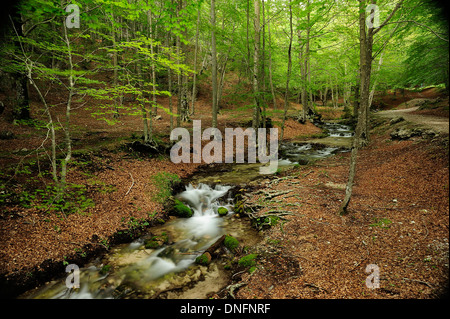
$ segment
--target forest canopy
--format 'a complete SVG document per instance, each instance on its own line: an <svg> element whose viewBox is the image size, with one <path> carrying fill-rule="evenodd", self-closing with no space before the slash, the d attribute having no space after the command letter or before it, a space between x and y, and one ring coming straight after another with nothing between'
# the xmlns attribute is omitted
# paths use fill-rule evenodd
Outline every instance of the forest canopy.
<svg viewBox="0 0 450 319"><path fill-rule="evenodd" d="M217 128L217 115L222 106L224 96L247 101L253 113L252 124L253 128L265 126L267 117L284 111L281 136L289 103L295 101L304 107L297 118L303 122L314 114L317 103L324 105L329 99L336 108L340 97L349 114L357 115L360 102L364 111L371 107L374 91L403 88L421 88L432 85L448 88L449 59L448 54L448 25L439 6L427 0L374 1L310 0L306 1L292 0L237 0L233 1L215 0L84 0L76 1L24 0L11 4L3 14L0 72L2 89L14 120L30 119L30 91L35 92L48 119L46 124L52 141L52 175L55 182L65 185L66 165L71 159L71 138L70 116L74 104L90 111L92 116L113 125L120 122L122 114L141 117L144 142L156 148L158 144L154 136L153 121L160 111L170 114L170 130L194 116L199 85L207 84L211 91L211 112L212 126ZM64 159L58 163L56 135L62 129L65 141ZM50 109L55 105L66 104L65 123L55 119ZM57 104L48 93L51 87L60 87L64 93ZM169 97L169 106L159 103L160 97ZM130 96L134 103L124 103ZM366 138L364 128L361 137Z"/></svg>

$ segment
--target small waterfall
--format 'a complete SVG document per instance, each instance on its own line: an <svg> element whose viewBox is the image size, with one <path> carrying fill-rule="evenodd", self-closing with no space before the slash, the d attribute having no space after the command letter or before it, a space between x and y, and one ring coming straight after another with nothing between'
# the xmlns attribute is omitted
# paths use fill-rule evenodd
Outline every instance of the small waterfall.
<svg viewBox="0 0 450 319"><path fill-rule="evenodd" d="M34 296L35 298L76 299L113 298L115 289L123 284L139 288L149 289L152 285L159 285L158 280L170 273L176 273L187 269L195 262L195 258L199 255L225 233L224 219L218 215L217 210L221 206L226 207L231 213L233 208L233 202L231 198L227 198L222 201L218 201L230 191L231 186L216 185L214 189L205 184L200 184L196 187L189 184L184 191L175 197L182 201L195 212L191 218L179 218L162 226L161 230L168 229L177 234L177 241L172 244L164 246L150 252L144 246L144 241L139 239L122 248L123 257L137 255L143 257L123 267L119 267L109 275L99 275L100 266L92 266L81 269L80 290L71 290L65 287L64 280L60 281L51 287L45 287L40 295Z"/></svg>
<svg viewBox="0 0 450 319"><path fill-rule="evenodd" d="M123 298L126 291L132 291L139 292L139 298L151 297L157 291L165 290L169 285L175 285L175 277L180 277L177 285L183 282L184 270L188 270L194 263L196 258L222 235L235 232L239 236L252 231L242 228L244 224L235 221L227 216L219 217L217 210L222 206L227 208L231 214L234 206L233 198L224 198L232 186L217 185L213 188L200 182L205 179L212 183L221 183L238 184L235 178L244 183L259 175L259 164L240 164L233 167L239 171L221 172L215 175L208 172L209 176L197 179L198 186L187 185L184 191L176 195L177 199L183 202L193 210L193 216L189 218L179 218L157 227L154 231L171 233L171 243L155 249L145 249L144 238L140 238L129 244L114 248L102 261L106 265L112 266L112 272L105 274L101 271L103 264L98 260L91 266L80 269L80 288L76 290L68 289L65 284L66 277L45 286L27 297L31 298L82 298ZM279 165L307 164L312 159L327 157L337 152L339 148L307 143L296 143L288 142L280 144ZM347 138L353 134L348 126L331 123L325 125L330 137Z"/></svg>

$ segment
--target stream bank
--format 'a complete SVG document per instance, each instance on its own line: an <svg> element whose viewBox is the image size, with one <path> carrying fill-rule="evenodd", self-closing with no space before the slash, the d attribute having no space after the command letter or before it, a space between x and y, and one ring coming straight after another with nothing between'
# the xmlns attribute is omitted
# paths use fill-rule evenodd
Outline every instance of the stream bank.
<svg viewBox="0 0 450 319"><path fill-rule="evenodd" d="M37 295L29 292L28 297L36 297L40 296L46 298L52 297L110 298L174 298L178 296L185 298L193 296L195 298L199 297L199 290L203 293L201 298L208 298L217 286L223 285L230 280L230 274L226 275L225 267L230 268L230 265L213 261L208 267L198 266L186 268L192 264L195 258L184 258L174 263L167 260L161 260L159 256L163 251L153 251L143 248L143 237L134 242L117 247L107 254L112 260L105 261L106 256L101 260L97 259L94 263L84 267L83 271L89 280L94 280L89 286L94 287L95 294L82 289L73 295L67 294L67 290L60 284L56 290L44 288L44 292ZM225 185L243 185L258 178L260 165L246 164L232 165L232 169L223 169L218 175L210 173L215 167L206 168L203 174L194 174L190 181L201 189L185 189L189 191L213 192L218 191L202 183L216 184L215 188L227 187L227 191L222 194L223 197L231 187ZM279 163L281 167L293 167L297 165L304 165L319 158L329 157L343 148L322 146L305 142L299 143L286 143L281 146ZM118 258L116 268L133 265L140 259L146 260L147 266L150 258L150 264L159 263L157 272L164 268L157 277L150 276L151 285L147 284L145 288L140 285L136 285L144 276L135 274L132 282L126 278L131 276L118 273L119 280L104 279L110 274L104 274L103 267L109 266ZM249 221L241 218L236 218L231 215L227 218L220 218L221 223L220 227L227 229L227 233L235 233L236 237L244 243L242 247L255 245L259 240L253 240L259 237L258 233L251 227ZM172 248L186 239L174 240L176 231L169 231L175 225L180 224L178 220L174 220L150 230L152 234L156 229L165 234L169 233ZM210 242L219 234L206 234ZM140 271L132 267L130 273L139 273ZM217 223L217 216L213 215L210 219ZM189 254L185 247L181 254ZM230 259L222 253L223 260ZM116 257L122 254L127 253L126 257ZM210 290L205 288L212 285L214 289ZM263 219L262 225L268 223ZM158 282L159 278L163 278L162 282ZM193 218L188 220L195 220L195 213ZM202 210L197 208L196 213ZM233 213L230 205L229 210ZM243 240L244 235L248 238Z"/></svg>

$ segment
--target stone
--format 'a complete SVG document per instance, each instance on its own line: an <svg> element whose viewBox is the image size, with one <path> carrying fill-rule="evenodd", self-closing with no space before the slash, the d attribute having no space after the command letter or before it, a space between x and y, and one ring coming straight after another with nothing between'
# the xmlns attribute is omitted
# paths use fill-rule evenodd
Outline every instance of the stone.
<svg viewBox="0 0 450 319"><path fill-rule="evenodd" d="M220 207L219 206L218 211L219 216L226 216L228 213L228 209L225 207Z"/></svg>
<svg viewBox="0 0 450 319"><path fill-rule="evenodd" d="M411 129L402 127L403 128L398 128L390 134L392 140L407 140L415 136L421 136L423 133L422 129L418 128Z"/></svg>
<svg viewBox="0 0 450 319"><path fill-rule="evenodd" d="M206 265L205 266L210 264L212 258L210 253L208 252L206 252L196 258L195 262L198 264L202 265Z"/></svg>
<svg viewBox="0 0 450 319"><path fill-rule="evenodd" d="M390 120L390 125L393 125L401 122L404 121L404 118L400 116L401 117L397 117Z"/></svg>

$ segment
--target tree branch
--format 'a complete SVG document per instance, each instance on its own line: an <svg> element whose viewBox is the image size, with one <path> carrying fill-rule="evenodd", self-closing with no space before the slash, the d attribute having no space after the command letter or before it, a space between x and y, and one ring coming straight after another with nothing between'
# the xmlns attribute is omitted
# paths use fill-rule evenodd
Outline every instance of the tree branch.
<svg viewBox="0 0 450 319"><path fill-rule="evenodd" d="M403 21L398 21L394 22L386 23L387 26L387 24L400 23L413 23L425 28L432 32L432 33L440 39L446 42L449 42L449 40L441 37L439 34L428 26L417 22L418 21L410 20L401 20Z"/></svg>
<svg viewBox="0 0 450 319"><path fill-rule="evenodd" d="M400 0L396 5L392 12L390 14L380 26L376 29L372 31L372 35L374 35L380 31L385 25L387 25L394 15L400 8L403 3L404 0Z"/></svg>

